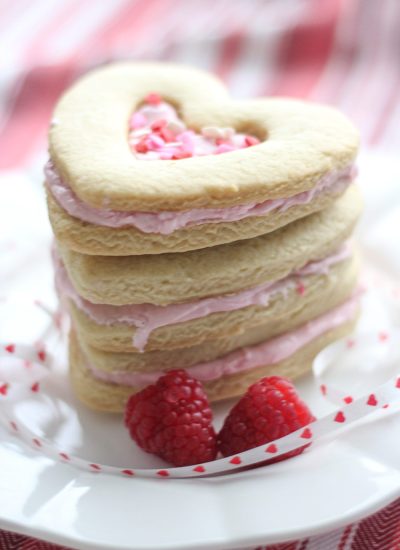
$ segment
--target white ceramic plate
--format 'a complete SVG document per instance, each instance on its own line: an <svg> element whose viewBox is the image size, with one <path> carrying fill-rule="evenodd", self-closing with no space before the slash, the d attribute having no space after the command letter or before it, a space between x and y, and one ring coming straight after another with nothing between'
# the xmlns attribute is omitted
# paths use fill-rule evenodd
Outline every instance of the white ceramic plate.
<svg viewBox="0 0 400 550"><path fill-rule="evenodd" d="M288 461L223 477L184 480L128 478L85 472L64 463L54 461L26 445L10 432L0 427L0 527L81 549L138 550L223 549L242 548L303 537L337 528L373 512L400 495L400 416L389 412L344 433L336 440L317 445L309 452ZM127 437L120 418L92 413L77 403L70 390L65 372L65 360L61 351L58 365L51 378L47 406L39 406L27 400L20 404L18 413L23 421L84 458L118 466L128 464L146 467L160 466L162 462L136 450ZM50 306L53 299L49 292L51 275L47 253L48 227L30 243L32 262L28 272L23 273L24 263L19 264L14 286L3 303L3 316L0 320L0 341L46 339L42 332L46 317L37 306L31 306L33 298L41 297ZM384 329L389 318L398 315L379 294L373 296L374 304L366 303L363 323L372 323L374 331ZM310 375L297 384L301 393L318 416L334 407L319 395ZM383 254L381 235L385 233L380 217L374 234L370 216L365 232L368 236L367 257ZM387 273L400 258L389 251L387 256ZM217 419L221 419L229 403L216 408ZM7 311L10 293L20 302ZM37 253L39 239L45 246ZM39 206L34 215L44 215ZM379 201L374 201L375 213Z"/></svg>

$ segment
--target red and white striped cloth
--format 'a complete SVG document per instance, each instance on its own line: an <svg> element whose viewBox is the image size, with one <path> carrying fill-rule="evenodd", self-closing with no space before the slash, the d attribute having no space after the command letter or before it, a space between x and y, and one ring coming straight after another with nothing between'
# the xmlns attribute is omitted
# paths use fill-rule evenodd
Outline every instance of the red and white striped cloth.
<svg viewBox="0 0 400 550"><path fill-rule="evenodd" d="M400 149L400 32L400 5L398 0L216 0L114 0L110 3L91 0L2 0L0 14L0 42L2 58L0 76L0 169L18 167L33 162L38 152L43 152L48 122L55 101L64 88L81 73L98 64L121 58L173 60L197 65L219 74L227 83L235 96L292 95L335 104L350 116L361 131L364 143L393 151Z"/></svg>
<svg viewBox="0 0 400 550"><path fill-rule="evenodd" d="M245 550L400 550L400 499L399 499L372 516L352 525L334 531L330 533L297 541L265 546ZM67 548L29 538L21 535L0 530L0 550L72 550Z"/></svg>
<svg viewBox="0 0 400 550"><path fill-rule="evenodd" d="M235 97L267 95L291 95L334 104L348 114L361 131L364 146L391 152L399 151L400 145L400 0L116 0L104 2L93 0L0 0L0 170L19 170L38 166L45 156L47 126L53 106L61 92L80 74L97 65L116 59L163 59L193 64L214 72L224 79ZM332 533L300 541L265 548L269 550L400 550L400 499L372 517ZM49 550L57 547L0 530L0 549Z"/></svg>

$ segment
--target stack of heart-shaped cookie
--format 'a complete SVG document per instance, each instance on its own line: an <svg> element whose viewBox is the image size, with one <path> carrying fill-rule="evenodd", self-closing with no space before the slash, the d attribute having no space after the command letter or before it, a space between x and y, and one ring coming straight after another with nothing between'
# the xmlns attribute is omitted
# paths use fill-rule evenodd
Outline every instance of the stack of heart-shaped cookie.
<svg viewBox="0 0 400 550"><path fill-rule="evenodd" d="M50 160L46 168L46 185L50 218L56 240L54 255L57 291L71 314L70 366L73 385L80 399L93 408L107 411L122 411L129 395L158 378L166 369L185 368L203 383L212 401L241 394L253 380L274 373L295 378L308 370L317 351L350 331L358 314L357 259L350 237L362 208L359 192L353 183L358 134L344 116L331 108L295 100L275 98L233 102L220 82L209 74L192 68L153 63L121 63L97 70L77 82L58 102L50 130Z"/></svg>

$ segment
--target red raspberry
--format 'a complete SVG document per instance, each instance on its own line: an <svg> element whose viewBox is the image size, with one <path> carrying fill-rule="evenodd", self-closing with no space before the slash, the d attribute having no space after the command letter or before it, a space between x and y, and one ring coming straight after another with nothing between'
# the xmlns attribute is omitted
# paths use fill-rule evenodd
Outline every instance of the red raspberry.
<svg viewBox="0 0 400 550"><path fill-rule="evenodd" d="M215 459L217 451L216 435L212 425L212 413L208 400L201 383L191 377L183 370L169 371L154 384L131 396L127 404L125 412L125 423L133 440L144 450L157 455L176 466L191 465L210 461Z"/></svg>
<svg viewBox="0 0 400 550"><path fill-rule="evenodd" d="M231 410L218 436L219 449L224 456L237 454L280 438L314 421L315 418L305 403L300 398L290 380L277 376L263 378L251 386L237 404ZM308 446L306 445L269 461L274 462L300 454Z"/></svg>

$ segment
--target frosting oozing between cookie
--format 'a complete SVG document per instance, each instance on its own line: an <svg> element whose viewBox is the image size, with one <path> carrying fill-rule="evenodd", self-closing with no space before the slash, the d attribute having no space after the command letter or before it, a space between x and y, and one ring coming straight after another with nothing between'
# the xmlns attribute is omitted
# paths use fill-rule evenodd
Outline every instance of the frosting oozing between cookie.
<svg viewBox="0 0 400 550"><path fill-rule="evenodd" d="M266 365L274 365L284 360L309 343L323 334L345 323L354 317L357 311L360 292L356 292L352 297L342 304L322 315L289 332L266 341L260 344L239 349L217 359L191 366L185 369L190 375L202 381L208 381L216 379ZM161 376L163 372L106 372L86 362L86 366L95 378L109 383L133 386L143 386L153 383Z"/></svg>
<svg viewBox="0 0 400 550"><path fill-rule="evenodd" d="M233 128L205 127L199 132L189 128L179 116L175 108L170 104L162 100L158 94L152 93L147 96L143 105L133 113L130 119L128 140L132 151L139 160L177 160L191 157L225 153L256 145L261 142L256 137L236 132Z"/></svg>
<svg viewBox="0 0 400 550"><path fill-rule="evenodd" d="M320 179L314 187L290 197L267 200L260 203L252 203L223 208L203 208L180 211L138 212L117 211L105 208L95 208L84 202L76 195L66 182L61 179L50 159L45 168L46 182L48 188L60 206L72 216L86 222L102 226L117 228L134 226L144 233L168 235L177 230L192 226L210 223L217 223L238 221L249 217L266 215L270 212L283 212L294 206L307 204L320 195L326 193L341 193L352 183L356 171L353 165L330 172Z"/></svg>
<svg viewBox="0 0 400 550"><path fill-rule="evenodd" d="M124 324L136 327L132 343L139 351L143 352L150 335L157 328L204 317L213 313L233 311L251 306L261 306L266 307L273 296L280 293L286 294L290 288L296 287L298 280L313 275L329 274L330 267L350 257L352 250L350 243L345 243L337 250L324 259L309 262L300 269L291 273L281 280L268 282L236 293L205 298L199 300L165 306L159 306L152 304L130 304L122 306L118 306L103 304L95 304L79 296L72 284L61 260L57 254L53 255L56 273L56 286L60 296L71 299L75 305L97 323L103 325Z"/></svg>

